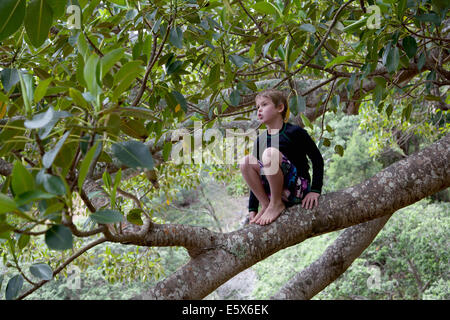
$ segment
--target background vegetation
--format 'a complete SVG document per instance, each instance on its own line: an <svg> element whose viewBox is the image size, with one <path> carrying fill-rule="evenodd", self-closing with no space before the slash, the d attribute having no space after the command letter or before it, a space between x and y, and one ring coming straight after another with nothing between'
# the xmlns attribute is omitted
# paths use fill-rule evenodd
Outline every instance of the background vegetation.
<svg viewBox="0 0 450 320"><path fill-rule="evenodd" d="M439 299L446 300L450 298L449 281L449 239L447 230L450 223L450 203L428 197L395 213L375 240L341 277L313 299ZM143 248L113 244L102 244L75 261L75 266L79 268L57 278L31 295L29 299L129 299L170 274L189 260L186 249L173 247L163 248ZM213 230L231 231L241 227L246 212L248 188L237 170L227 181L214 179L204 172L202 183L196 189L180 189L173 202L167 205L167 199L161 199L161 218L168 222L205 226ZM206 298L208 299L265 299L276 292L288 280L319 257L328 245L334 241L341 231L337 231L307 240L301 244L285 249L258 263L245 272L240 286L234 278ZM325 163L325 173L324 192L332 192L358 183L370 177L384 167L376 158L369 155L370 140L374 135L361 129L362 116L337 115L326 122L335 128L335 142L345 146L343 158L326 148L321 148ZM51 254L43 241L35 241L34 256L38 247L43 259ZM31 265L30 251L21 255ZM77 289L75 275L80 277L80 285ZM8 279L13 273L6 273L3 278ZM83 224L84 217L78 223ZM216 219L211 213L213 209ZM251 286L250 294L247 286Z"/></svg>

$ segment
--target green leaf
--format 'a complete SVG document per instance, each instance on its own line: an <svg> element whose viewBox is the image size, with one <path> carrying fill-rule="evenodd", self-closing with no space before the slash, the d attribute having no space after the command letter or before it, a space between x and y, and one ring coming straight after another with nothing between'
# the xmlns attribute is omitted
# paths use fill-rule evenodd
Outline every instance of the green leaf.
<svg viewBox="0 0 450 320"><path fill-rule="evenodd" d="M390 117L393 111L393 105L391 104L390 103L386 109L386 114L388 118L389 120L390 118Z"/></svg>
<svg viewBox="0 0 450 320"><path fill-rule="evenodd" d="M123 215L119 212L121 211L106 209L101 209L90 215L90 219L91 218L96 222L100 224L107 224L119 222L123 221Z"/></svg>
<svg viewBox="0 0 450 320"><path fill-rule="evenodd" d="M60 217L61 215L61 211L62 211L64 207L64 203L60 202L55 202L57 203L54 203L45 209L45 210L41 215L41 217L44 217L49 219L53 219L56 217Z"/></svg>
<svg viewBox="0 0 450 320"><path fill-rule="evenodd" d="M114 112L118 112L119 113L123 116L132 117L156 121L161 121L161 119L156 117L153 113L151 109L146 108L142 107L121 107L119 108L114 110Z"/></svg>
<svg viewBox="0 0 450 320"><path fill-rule="evenodd" d="M310 33L315 33L316 31L316 27L315 29L314 25L310 24L303 24L298 28L301 30L302 30L306 31Z"/></svg>
<svg viewBox="0 0 450 320"><path fill-rule="evenodd" d="M101 91L101 88L99 84L99 80L97 70L98 64L99 62L99 58L96 54L92 54L88 59L84 68L84 78L86 82L88 89L93 96L95 97L99 95Z"/></svg>
<svg viewBox="0 0 450 320"><path fill-rule="evenodd" d="M56 156L65 142L71 131L67 131L59 141L58 141L53 149L45 153L42 159L44 167L46 168L50 168Z"/></svg>
<svg viewBox="0 0 450 320"><path fill-rule="evenodd" d="M423 22L429 22L433 23L437 26L438 26L442 23L441 22L440 16L433 12L431 13L426 13L416 17L417 20Z"/></svg>
<svg viewBox="0 0 450 320"><path fill-rule="evenodd" d="M208 79L209 86L220 81L220 64L215 64L211 69Z"/></svg>
<svg viewBox="0 0 450 320"><path fill-rule="evenodd" d="M90 52L86 41L83 33L81 32L80 32L77 39L77 47L79 52L83 58L83 62L84 60L85 62L90 55Z"/></svg>
<svg viewBox="0 0 450 320"><path fill-rule="evenodd" d="M48 36L49 31L53 21L53 15L52 10L45 0L31 0L28 4L25 17L24 23L26 31L33 46L37 48L39 47L44 43Z"/></svg>
<svg viewBox="0 0 450 320"><path fill-rule="evenodd" d="M307 126L311 128L312 130L313 128L313 127L309 119L302 113L300 113L301 118L305 126Z"/></svg>
<svg viewBox="0 0 450 320"><path fill-rule="evenodd" d="M112 145L112 151L115 157L116 157L125 165L131 168L138 168L136 167L146 168L150 170L153 169L153 159L148 146L141 142L137 141L127 141L118 143Z"/></svg>
<svg viewBox="0 0 450 320"><path fill-rule="evenodd" d="M184 96L179 92L174 90L174 91L171 92L172 95L178 103L184 112L187 112L187 102Z"/></svg>
<svg viewBox="0 0 450 320"><path fill-rule="evenodd" d="M396 71L398 67L399 61L399 52L397 47L392 45L390 41L383 54L382 60L389 73L392 73Z"/></svg>
<svg viewBox="0 0 450 320"><path fill-rule="evenodd" d="M10 198L6 195L2 193L0 193L0 214L11 212L17 208L17 206L14 200Z"/></svg>
<svg viewBox="0 0 450 320"><path fill-rule="evenodd" d="M300 113L305 111L306 107L306 102L304 97L302 96L291 96L289 100L289 108L292 113L296 116Z"/></svg>
<svg viewBox="0 0 450 320"><path fill-rule="evenodd" d="M265 2L261 1L263 2L258 2L253 5L253 9L258 12L264 14L278 15L281 16L281 13L277 7L273 4L269 2Z"/></svg>
<svg viewBox="0 0 450 320"><path fill-rule="evenodd" d="M374 91L374 98L375 96L374 102L375 106L378 106L380 103L383 97L384 89L384 85L378 84L377 84Z"/></svg>
<svg viewBox="0 0 450 320"><path fill-rule="evenodd" d="M429 95L425 95L424 98L429 101L436 101L441 102L441 98L439 96Z"/></svg>
<svg viewBox="0 0 450 320"><path fill-rule="evenodd" d="M266 56L269 49L271 45L274 41L275 40L272 40L262 46L262 52L263 56Z"/></svg>
<svg viewBox="0 0 450 320"><path fill-rule="evenodd" d="M408 104L402 111L402 119L404 118L405 121L409 121L411 115L412 109L412 104Z"/></svg>
<svg viewBox="0 0 450 320"><path fill-rule="evenodd" d="M40 82L39 83L35 90L34 97L34 102L36 103L40 101L45 95L47 91L47 89L53 78L50 77L50 78L44 80Z"/></svg>
<svg viewBox="0 0 450 320"><path fill-rule="evenodd" d="M176 47L180 49L182 49L183 45L183 32L179 26L175 27L170 30L169 39L170 43L174 45Z"/></svg>
<svg viewBox="0 0 450 320"><path fill-rule="evenodd" d="M86 177L93 159L94 159L95 153L96 155L97 148L100 142L98 140L94 145L87 153L81 164L78 179L78 190L80 191L82 190L82 186Z"/></svg>
<svg viewBox="0 0 450 320"><path fill-rule="evenodd" d="M65 250L73 248L73 236L69 228L62 225L55 225L50 228L45 234L45 241L48 247L53 250Z"/></svg>
<svg viewBox="0 0 450 320"><path fill-rule="evenodd" d="M75 104L81 107L86 110L90 109L89 108L88 102L86 101L80 91L74 88L69 88L69 96L71 97Z"/></svg>
<svg viewBox="0 0 450 320"><path fill-rule="evenodd" d="M12 231L15 229L14 227L8 224L1 222L0 223L0 233L2 233Z"/></svg>
<svg viewBox="0 0 450 320"><path fill-rule="evenodd" d="M112 181L109 173L107 172L109 171L105 171L102 176L102 179L104 184L107 189L110 189L112 184Z"/></svg>
<svg viewBox="0 0 450 320"><path fill-rule="evenodd" d="M43 183L44 189L48 192L52 194L61 196L66 194L67 192L66 187L61 177L48 174L44 174L43 177Z"/></svg>
<svg viewBox="0 0 450 320"><path fill-rule="evenodd" d="M104 79L103 78L114 65L117 62L122 58L125 52L125 48L119 48L111 51L105 54L100 60L101 65L102 69L101 78L100 80Z"/></svg>
<svg viewBox="0 0 450 320"><path fill-rule="evenodd" d="M26 0L2 0L0 3L0 41L8 37L16 32L22 24L25 16L26 8Z"/></svg>
<svg viewBox="0 0 450 320"><path fill-rule="evenodd" d="M129 222L136 225L143 225L143 221L142 220L141 215L143 211L142 209L131 209L127 215L126 219Z"/></svg>
<svg viewBox="0 0 450 320"><path fill-rule="evenodd" d="M50 281L53 277L53 272L51 268L48 264L40 263L36 263L38 264L33 264L29 269L31 274L36 277L40 280L45 280Z"/></svg>
<svg viewBox="0 0 450 320"><path fill-rule="evenodd" d="M19 75L17 70L8 68L7 69L3 69L1 72L1 78L3 86L6 92L9 92L12 87L19 82Z"/></svg>
<svg viewBox="0 0 450 320"><path fill-rule="evenodd" d="M340 145L336 145L334 149L334 151L340 155L342 157L344 153L344 148Z"/></svg>
<svg viewBox="0 0 450 320"><path fill-rule="evenodd" d="M127 2L126 4L126 0L108 0L106 1L111 2L117 4L121 6L126 6Z"/></svg>
<svg viewBox="0 0 450 320"><path fill-rule="evenodd" d="M36 200L49 199L54 198L54 195L52 194L47 193L40 190L32 190L23 193L18 196L15 197L15 199L16 203L19 207L31 202L38 201Z"/></svg>
<svg viewBox="0 0 450 320"><path fill-rule="evenodd" d="M409 36L403 38L402 44L405 51L408 57L410 58L414 57L417 51L417 45L416 41L413 37Z"/></svg>
<svg viewBox="0 0 450 320"><path fill-rule="evenodd" d="M12 178L11 185L15 196L18 196L28 191L33 190L35 186L33 177L30 172L26 169L20 161L15 161L14 166L12 172Z"/></svg>
<svg viewBox="0 0 450 320"><path fill-rule="evenodd" d="M112 100L116 102L119 97L136 79L143 70L142 61L139 60L135 61L131 61L126 64L115 74L114 79L113 85L117 85L113 92Z"/></svg>
<svg viewBox="0 0 450 320"><path fill-rule="evenodd" d="M73 115L72 114L66 111L55 111L52 119L47 125L42 128L38 129L38 134L41 139L41 140L46 138L51 132L53 128L58 121L58 120L62 118L70 117Z"/></svg>
<svg viewBox="0 0 450 320"><path fill-rule="evenodd" d="M364 16L366 17L363 17L359 20L350 24L343 29L343 32L350 34L351 34L357 31L360 31L363 26L364 28L367 24L368 16Z"/></svg>
<svg viewBox="0 0 450 320"><path fill-rule="evenodd" d="M175 73L180 70L181 66L182 66L183 62L179 60L176 60L166 65L166 72L168 76Z"/></svg>
<svg viewBox="0 0 450 320"><path fill-rule="evenodd" d="M117 189L119 186L121 179L122 175L122 171L120 168L119 170L116 174L114 178L114 183L111 194L111 202L114 206L115 202Z"/></svg>
<svg viewBox="0 0 450 320"><path fill-rule="evenodd" d="M131 137L138 139L145 139L148 137L148 133L142 121L132 119L128 120L124 119L121 119L120 128L124 133Z"/></svg>
<svg viewBox="0 0 450 320"><path fill-rule="evenodd" d="M169 157L171 153L172 145L173 144L169 142L165 142L164 145L162 154L163 154L164 161L168 161Z"/></svg>
<svg viewBox="0 0 450 320"><path fill-rule="evenodd" d="M420 56L419 57L417 67L420 72L421 70L425 64L426 60L426 57L425 52L422 52Z"/></svg>
<svg viewBox="0 0 450 320"><path fill-rule="evenodd" d="M251 59L237 55L230 55L229 58L230 61L239 68L246 64L251 64L253 63Z"/></svg>
<svg viewBox="0 0 450 320"><path fill-rule="evenodd" d="M35 129L42 128L46 126L50 123L54 116L54 112L53 107L50 106L47 110L46 112L43 112L33 116L32 120L27 120L24 122L24 126L29 129Z"/></svg>
<svg viewBox="0 0 450 320"><path fill-rule="evenodd" d="M338 56L336 57L325 66L325 69L329 68L335 65L340 64L353 58L355 56L351 55L347 55L349 56Z"/></svg>
<svg viewBox="0 0 450 320"><path fill-rule="evenodd" d="M30 235L26 234L21 234L18 240L18 245L19 249L21 249L25 248L27 244L28 244L30 239Z"/></svg>
<svg viewBox="0 0 450 320"><path fill-rule="evenodd" d="M26 114L29 115L31 114L31 104L32 96L31 98L32 92L32 84L28 75L22 75L22 72L18 72L22 96L24 103Z"/></svg>
<svg viewBox="0 0 450 320"><path fill-rule="evenodd" d="M59 18L63 15L65 14L65 9L67 2L68 1L62 0L64 1L58 0L45 0L47 3L51 8L53 13L53 17L55 18Z"/></svg>
<svg viewBox="0 0 450 320"><path fill-rule="evenodd" d="M241 100L241 98L239 90L233 90L231 94L230 95L230 101L232 106L238 106Z"/></svg>
<svg viewBox="0 0 450 320"><path fill-rule="evenodd" d="M23 280L24 282L22 275L18 274L13 277L9 280L6 288L5 295L6 300L12 300L16 298L18 296L21 289L23 285Z"/></svg>
<svg viewBox="0 0 450 320"><path fill-rule="evenodd" d="M397 17L401 22L404 15L404 13L407 7L407 0L399 0L397 4Z"/></svg>

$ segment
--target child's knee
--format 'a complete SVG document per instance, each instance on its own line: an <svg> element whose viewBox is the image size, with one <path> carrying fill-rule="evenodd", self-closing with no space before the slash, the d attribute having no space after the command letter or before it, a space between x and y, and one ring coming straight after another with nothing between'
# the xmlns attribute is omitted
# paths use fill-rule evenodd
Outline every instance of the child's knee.
<svg viewBox="0 0 450 320"><path fill-rule="evenodd" d="M272 162L276 162L277 160L278 164L280 164L282 160L282 156L281 152L277 149L272 147L268 147L270 148L265 149L262 155L262 162L265 167L267 166L271 166Z"/></svg>
<svg viewBox="0 0 450 320"><path fill-rule="evenodd" d="M258 164L258 162L256 158L252 155L245 155L247 156L243 157L239 163L240 169L241 171L250 169L253 166L257 166Z"/></svg>

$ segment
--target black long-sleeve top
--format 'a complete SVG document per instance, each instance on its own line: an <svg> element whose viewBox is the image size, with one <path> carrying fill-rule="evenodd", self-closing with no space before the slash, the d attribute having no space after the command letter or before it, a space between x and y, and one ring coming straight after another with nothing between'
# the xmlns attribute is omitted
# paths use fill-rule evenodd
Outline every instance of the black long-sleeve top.
<svg viewBox="0 0 450 320"><path fill-rule="evenodd" d="M276 147L276 139L278 138L279 145L277 149L289 159L297 168L298 174L309 181L311 185L311 191L321 193L323 181L324 162L321 154L315 143L305 129L299 126L284 122L282 127L277 134L269 134L267 130L258 136L254 143L253 150L253 155L259 160L261 160L263 151L270 146ZM259 201L251 190L250 193L249 202L248 211L258 211ZM313 179L311 183L311 178L309 172L309 166L307 156L311 159L313 170Z"/></svg>

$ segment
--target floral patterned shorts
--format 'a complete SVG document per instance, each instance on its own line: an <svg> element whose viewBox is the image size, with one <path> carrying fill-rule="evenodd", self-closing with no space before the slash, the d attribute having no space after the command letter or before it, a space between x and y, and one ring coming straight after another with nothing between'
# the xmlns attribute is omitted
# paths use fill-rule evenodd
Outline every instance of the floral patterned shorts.
<svg viewBox="0 0 450 320"><path fill-rule="evenodd" d="M294 164L292 164L286 156L282 154L282 161L280 165L283 173L284 178L284 182L282 196L282 200L288 208L297 204L300 204L306 194L310 192L311 190L310 184L308 180L298 175L297 169ZM265 174L263 172L263 166L262 162L258 159L258 163L260 167L260 173L265 191L270 199L270 186Z"/></svg>

